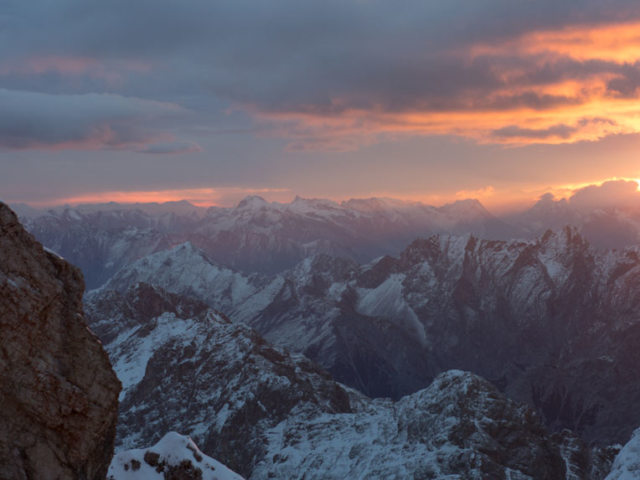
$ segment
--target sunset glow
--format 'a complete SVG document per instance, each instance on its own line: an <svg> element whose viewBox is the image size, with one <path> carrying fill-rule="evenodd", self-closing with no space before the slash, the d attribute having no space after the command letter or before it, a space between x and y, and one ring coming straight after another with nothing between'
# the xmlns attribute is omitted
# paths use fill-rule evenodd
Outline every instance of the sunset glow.
<svg viewBox="0 0 640 480"><path fill-rule="evenodd" d="M6 19L5 34L13 40L0 47L0 156L4 173L0 178L0 195L9 201L46 205L58 203L169 201L187 199L199 205L234 205L244 192L262 192L267 199L289 201L294 195L339 200L381 195L438 205L468 197L478 198L495 212L527 207L545 192L564 199L582 186L604 183L605 179L640 177L640 166L636 159L640 138L640 6L625 1L524 5L491 0L487 3L454 2L444 5L414 2L399 7L388 2L334 2L249 8L217 2L191 2L159 10L146 0L131 9L104 1L89 9L67 0L62 5L42 4L40 9L16 2Z"/></svg>
<svg viewBox="0 0 640 480"><path fill-rule="evenodd" d="M195 205L203 207L220 206L232 206L232 201L238 201L246 196L253 195L263 195L273 200L289 198L291 194L285 189L257 189L228 187L216 189L212 188L125 192L121 191L111 191L91 193L78 196L54 198L38 202L31 202L34 207L48 207L67 204L73 206L85 204L91 204L113 202L130 204L133 203L160 203L186 200Z"/></svg>
<svg viewBox="0 0 640 480"><path fill-rule="evenodd" d="M491 63L491 71L497 80L495 87L490 92L469 88L448 105L425 98L417 98L415 104L398 111L385 107L383 98L377 103L373 98L368 109L353 108L359 99L348 96L331 96L330 106L297 105L295 109L275 112L255 110L255 116L281 124L275 134L297 138L291 145L299 150L330 149L355 149L372 142L380 135L393 137L435 135L457 135L469 137L480 143L519 146L531 144L557 144L599 140L610 135L640 133L640 104L636 95L636 83L629 84L627 76L638 68L635 64L640 58L640 23L599 25L578 25L554 30L530 32L518 37L498 43L471 45L468 49L456 50L450 54L464 65L487 62Z"/></svg>

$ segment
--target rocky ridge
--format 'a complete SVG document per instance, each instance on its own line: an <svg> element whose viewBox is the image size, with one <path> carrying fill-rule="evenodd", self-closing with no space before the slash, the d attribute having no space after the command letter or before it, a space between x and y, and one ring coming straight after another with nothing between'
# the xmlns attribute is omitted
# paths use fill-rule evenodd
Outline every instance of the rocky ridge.
<svg viewBox="0 0 640 480"><path fill-rule="evenodd" d="M84 284L81 272L58 256L45 250L22 226L13 212L4 203L0 204L0 376L0 478L24 479L31 478L73 478L104 479L113 452L120 384L99 341L87 327L83 319L82 297Z"/></svg>
<svg viewBox="0 0 640 480"><path fill-rule="evenodd" d="M138 280L151 281L177 293L193 295L213 306L220 304L232 319L247 323L275 344L302 353L329 370L336 379L374 397L387 396L398 398L427 386L438 373L454 368L473 372L490 380L511 398L531 405L554 431L569 428L600 444L625 443L640 420L640 414L633 407L640 398L640 371L635 367L640 361L635 346L640 339L640 326L636 312L640 309L640 251L636 248L603 252L592 247L575 229L567 228L533 240L491 241L471 237L436 236L415 241L397 257L383 257L363 267L352 261L321 255L307 259L291 270L277 277L252 277L217 266L193 246L176 248L136 262L119 272L105 287L124 291ZM198 277L210 279L201 289L192 269L172 266L198 264Z"/></svg>
<svg viewBox="0 0 640 480"><path fill-rule="evenodd" d="M136 284L123 294L103 291L102 295L120 296L122 330L105 345L125 386L118 440L121 449L140 447L159 440L162 432L173 430L189 435L207 453L248 478L401 478L412 475L421 478L441 478L449 474L456 478L563 478L602 479L607 473L614 453L606 450L591 449L568 432L553 437L540 424L534 411L507 399L490 383L470 373L455 371L443 373L427 388L394 402L388 399L372 400L335 382L324 370L300 355L292 355L269 344L245 325L232 323L222 315L211 310L202 311L192 318L181 318L174 313L163 312L164 304L177 302L171 312L180 311L179 305L188 301L171 296L159 288ZM142 314L135 305L158 305L157 311ZM108 323L98 311L92 311L97 322Z"/></svg>

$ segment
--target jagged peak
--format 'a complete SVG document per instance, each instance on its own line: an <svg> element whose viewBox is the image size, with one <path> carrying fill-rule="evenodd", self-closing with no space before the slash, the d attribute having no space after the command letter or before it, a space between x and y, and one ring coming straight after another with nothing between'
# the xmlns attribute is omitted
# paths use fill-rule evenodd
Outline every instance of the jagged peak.
<svg viewBox="0 0 640 480"><path fill-rule="evenodd" d="M486 217L492 217L491 213L486 209L478 199L463 199L450 203L446 204L438 208L439 211L448 215L470 215Z"/></svg>
<svg viewBox="0 0 640 480"><path fill-rule="evenodd" d="M263 197L256 195L250 195L241 200L235 208L238 210L245 210L265 207L270 205L270 203L266 201Z"/></svg>
<svg viewBox="0 0 640 480"><path fill-rule="evenodd" d="M318 253L304 259L291 269L284 273L285 276L293 277L297 277L313 275L327 275L335 281L343 281L352 274L357 271L360 265L356 261L349 259L335 256L324 253Z"/></svg>
<svg viewBox="0 0 640 480"><path fill-rule="evenodd" d="M559 245L569 246L570 245L578 246L588 248L590 245L588 241L581 233L577 227L570 225L566 225L561 228L553 230L551 229L546 230L545 232L539 239L540 245L548 245L552 243L556 243Z"/></svg>
<svg viewBox="0 0 640 480"><path fill-rule="evenodd" d="M538 212L543 211L547 212L552 211L562 211L566 210L570 208L569 202L564 198L556 199L555 195L549 192L544 194L538 198L538 200L528 211Z"/></svg>
<svg viewBox="0 0 640 480"><path fill-rule="evenodd" d="M303 206L313 208L339 208L341 205L334 201L329 199L317 198L304 198L297 195L296 196L293 201L288 205L292 207Z"/></svg>

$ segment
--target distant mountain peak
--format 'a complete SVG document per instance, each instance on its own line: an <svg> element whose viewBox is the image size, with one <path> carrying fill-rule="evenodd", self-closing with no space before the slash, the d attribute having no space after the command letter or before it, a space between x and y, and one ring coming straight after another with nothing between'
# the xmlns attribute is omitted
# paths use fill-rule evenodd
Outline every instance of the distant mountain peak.
<svg viewBox="0 0 640 480"><path fill-rule="evenodd" d="M483 217L492 217L492 215L482 204L479 200L474 198L475 199L466 199L458 200L454 202L446 204L438 208L438 210L447 215L462 216L466 216L470 215L476 217L478 216Z"/></svg>
<svg viewBox="0 0 640 480"><path fill-rule="evenodd" d="M258 208L270 205L263 197L256 195L250 195L241 200L236 207L236 209L243 209Z"/></svg>
<svg viewBox="0 0 640 480"><path fill-rule="evenodd" d="M541 196L540 196L538 200L530 210L541 210L543 209L548 210L552 208L556 210L562 209L564 210L569 208L569 202L564 198L558 199L551 193L547 193Z"/></svg>

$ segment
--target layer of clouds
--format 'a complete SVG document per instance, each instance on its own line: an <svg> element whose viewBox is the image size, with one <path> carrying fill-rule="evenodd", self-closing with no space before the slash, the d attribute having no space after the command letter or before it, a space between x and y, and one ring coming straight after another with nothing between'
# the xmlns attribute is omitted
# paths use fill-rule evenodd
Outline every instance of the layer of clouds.
<svg viewBox="0 0 640 480"><path fill-rule="evenodd" d="M150 153L169 153L172 148L185 150L186 146L178 144L156 143L167 139L167 134L152 127L158 122L166 119L186 117L188 113L182 107L172 104L108 94L58 95L0 89L0 149L11 150L42 149L75 149L100 150L107 149L138 149Z"/></svg>
<svg viewBox="0 0 640 480"><path fill-rule="evenodd" d="M575 207L588 209L593 208L614 207L640 207L640 193L638 190L638 183L634 180L614 180L605 182L600 185L590 185L579 190L572 195L569 200L571 205Z"/></svg>
<svg viewBox="0 0 640 480"><path fill-rule="evenodd" d="M579 58L555 52L528 51L517 41L537 32L560 31L573 24L587 29L610 23L640 21L640 4L628 0L515 2L507 0L432 2L409 0L400 4L387 0L264 1L170 0L33 0L5 0L0 6L0 85L22 100L20 90L59 95L104 93L176 103L197 109L203 123L219 121L223 110L229 107L246 111L272 127L270 134L290 138L289 151L356 149L382 136L456 134L496 143L567 142L597 139L612 133L633 133L634 125L623 122L626 109L610 110L617 129L584 122L585 116L577 107L599 98L634 98L640 78L640 64L633 59L628 64L611 58ZM4 138L4 145L49 145L60 133L38 130L30 137ZM99 132L92 136L114 136L116 144L131 143L122 135L148 133L144 118L129 123L127 131ZM164 126L166 136L187 125L179 117ZM549 120L545 113L561 110L568 118ZM89 125L105 125L97 108L94 121L83 117ZM576 83L576 89L557 88L564 82ZM507 119L499 112L515 112Z"/></svg>
<svg viewBox="0 0 640 480"><path fill-rule="evenodd" d="M493 135L497 137L523 139L546 139L550 137L569 138L576 129L577 128L562 124L558 124L544 129L532 129L522 128L515 125L508 126L494 131Z"/></svg>

